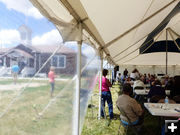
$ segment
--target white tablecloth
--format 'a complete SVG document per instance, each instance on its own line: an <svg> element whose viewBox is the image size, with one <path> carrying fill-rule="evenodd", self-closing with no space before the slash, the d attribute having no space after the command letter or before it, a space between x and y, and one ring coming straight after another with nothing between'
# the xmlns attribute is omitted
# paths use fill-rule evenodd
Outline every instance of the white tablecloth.
<svg viewBox="0 0 180 135"><path fill-rule="evenodd" d="M137 89L133 91L135 92L134 93L137 95L148 95L148 94L150 90L149 89L141 90L143 89L139 90ZM166 95L170 95L170 90L166 90Z"/></svg>
<svg viewBox="0 0 180 135"><path fill-rule="evenodd" d="M144 103L145 108L153 115L156 116L173 117L180 117L180 112L178 112L174 109L180 110L180 104L167 104L167 105L164 103Z"/></svg>

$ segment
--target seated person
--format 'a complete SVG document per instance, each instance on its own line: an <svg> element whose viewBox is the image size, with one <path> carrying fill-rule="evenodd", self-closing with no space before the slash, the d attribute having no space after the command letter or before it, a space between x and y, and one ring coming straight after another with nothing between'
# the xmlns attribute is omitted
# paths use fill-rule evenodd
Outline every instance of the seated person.
<svg viewBox="0 0 180 135"><path fill-rule="evenodd" d="M173 97L179 95L180 95L180 76L174 76L173 81L173 89L172 89L170 94L172 98Z"/></svg>
<svg viewBox="0 0 180 135"><path fill-rule="evenodd" d="M140 77L136 78L135 82L134 80L133 91L135 87L143 87L141 88L145 89L145 86L142 80L143 78L144 77L138 78Z"/></svg>
<svg viewBox="0 0 180 135"><path fill-rule="evenodd" d="M119 96L116 102L118 109L121 108L122 108L129 119L131 123L131 124L136 125L142 124L143 122L143 116L144 112L141 107L134 98L132 98L129 96L132 90L131 84L127 83L123 85L123 94ZM121 120L125 125L129 125L128 120L125 116L121 115L120 116Z"/></svg>
<svg viewBox="0 0 180 135"><path fill-rule="evenodd" d="M150 98L156 95L159 96L166 96L165 90L162 86L161 82L159 80L155 80L152 87L151 87L147 97Z"/></svg>

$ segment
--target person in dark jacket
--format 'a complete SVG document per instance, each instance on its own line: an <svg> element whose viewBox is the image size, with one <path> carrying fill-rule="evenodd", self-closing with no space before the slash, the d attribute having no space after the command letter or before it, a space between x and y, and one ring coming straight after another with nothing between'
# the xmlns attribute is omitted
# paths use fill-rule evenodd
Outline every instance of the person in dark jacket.
<svg viewBox="0 0 180 135"><path fill-rule="evenodd" d="M154 83L154 84L151 88L149 92L147 97L150 98L156 95L161 96L166 96L165 90L162 86L161 82L159 80L155 80Z"/></svg>
<svg viewBox="0 0 180 135"><path fill-rule="evenodd" d="M124 77L125 78L126 78L128 74L128 70L126 68L123 73Z"/></svg>

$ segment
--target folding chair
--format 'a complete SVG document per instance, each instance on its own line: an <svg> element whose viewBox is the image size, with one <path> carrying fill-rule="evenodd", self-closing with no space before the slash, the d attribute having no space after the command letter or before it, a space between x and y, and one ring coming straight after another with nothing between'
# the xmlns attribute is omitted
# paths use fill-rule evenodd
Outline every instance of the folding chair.
<svg viewBox="0 0 180 135"><path fill-rule="evenodd" d="M180 95L176 95L178 96L174 96L173 99L176 103L180 103Z"/></svg>
<svg viewBox="0 0 180 135"><path fill-rule="evenodd" d="M123 109L118 107L119 111L120 111L121 115L127 118L127 123L129 124L125 124L121 121L121 117L120 120L120 122L118 131L118 135L121 135L119 134L120 132L121 124L125 129L125 135L127 134L128 128L132 129L133 132L137 135L138 135L138 128L137 130L138 126L137 125L133 125L130 120L128 116L126 114Z"/></svg>
<svg viewBox="0 0 180 135"><path fill-rule="evenodd" d="M145 88L141 86L136 86L135 88L134 86L134 91L136 89L143 90Z"/></svg>
<svg viewBox="0 0 180 135"><path fill-rule="evenodd" d="M152 96L150 99L150 102L155 103L156 103L160 100L165 98L165 96L164 96L154 95L156 96Z"/></svg>
<svg viewBox="0 0 180 135"><path fill-rule="evenodd" d="M136 100L144 102L144 96L136 95L134 95L134 97ZM144 90L144 87L142 86L135 86L134 88L134 92L136 90Z"/></svg>

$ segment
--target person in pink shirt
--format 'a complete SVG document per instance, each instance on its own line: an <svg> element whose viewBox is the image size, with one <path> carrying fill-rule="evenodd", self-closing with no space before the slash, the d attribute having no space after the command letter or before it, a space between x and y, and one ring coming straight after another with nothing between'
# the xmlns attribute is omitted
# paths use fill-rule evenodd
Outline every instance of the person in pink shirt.
<svg viewBox="0 0 180 135"><path fill-rule="evenodd" d="M54 73L55 69L54 67L50 67L50 70L48 74L49 82L51 87L50 94L51 92L51 97L53 97L54 88L55 82L55 71Z"/></svg>
<svg viewBox="0 0 180 135"><path fill-rule="evenodd" d="M101 112L101 117L104 117L105 106L105 102L109 103L108 104L109 113L110 119L113 119L113 105L111 93L109 87L113 87L112 86L110 82L106 77L108 73L108 70L107 69L103 69L102 85L102 96L101 101L102 105Z"/></svg>

